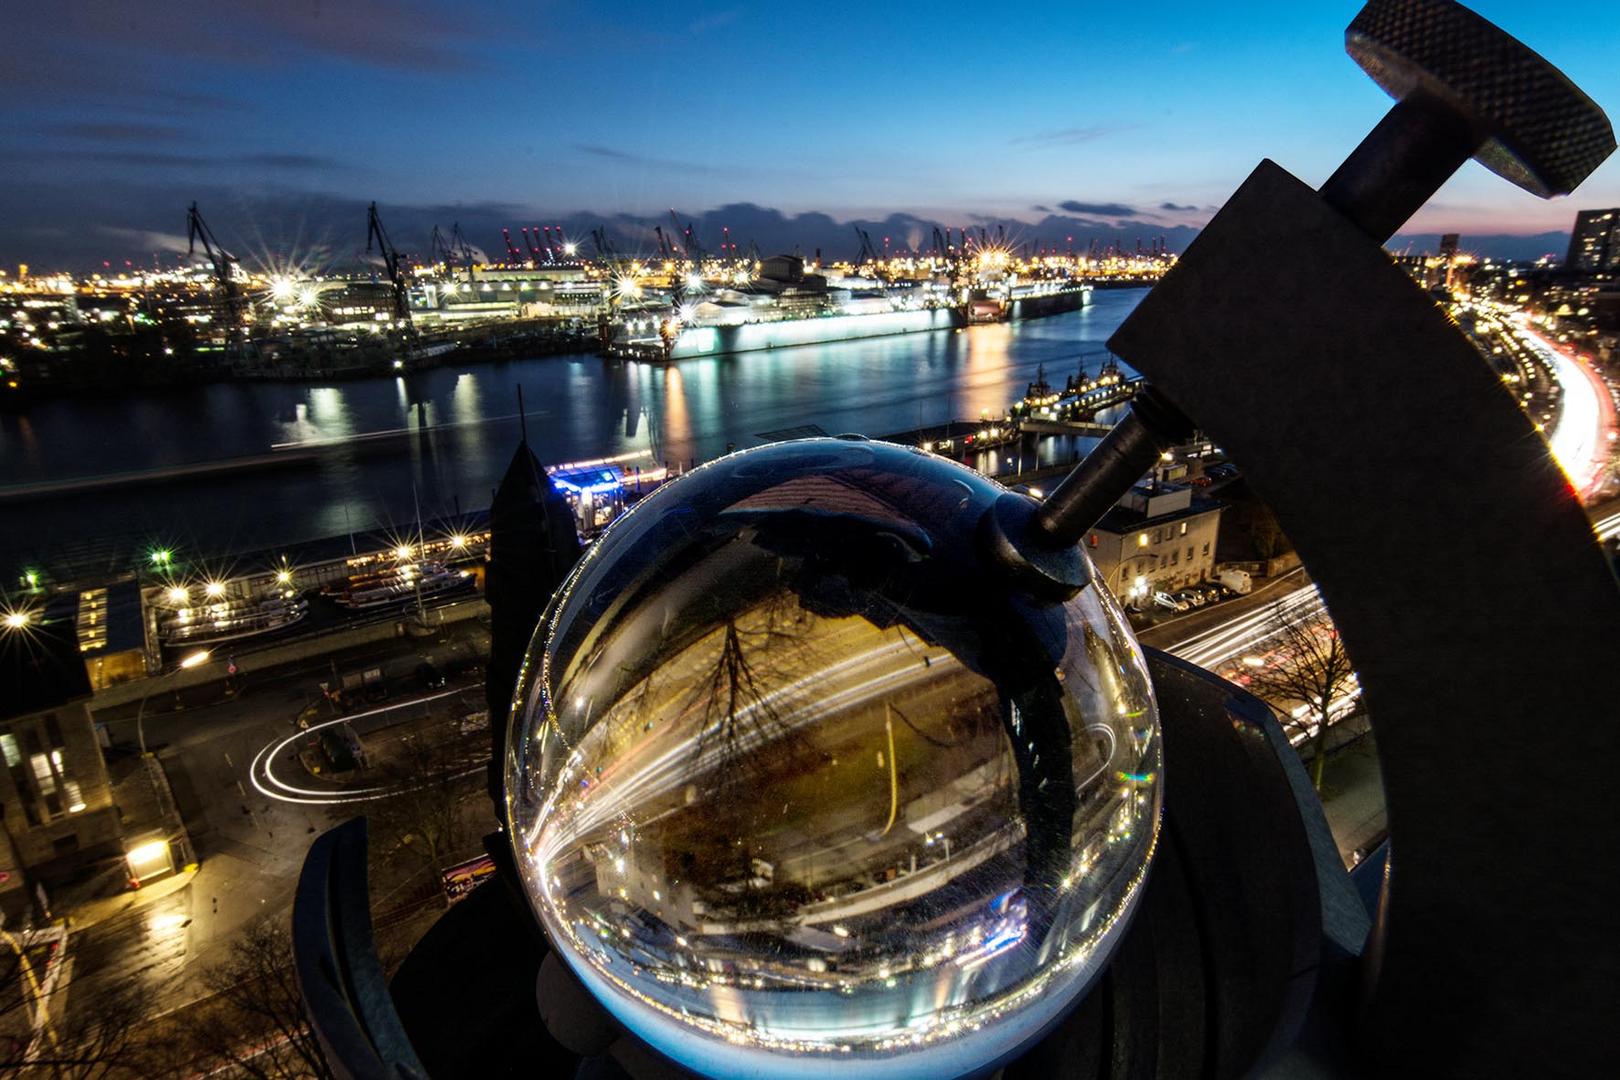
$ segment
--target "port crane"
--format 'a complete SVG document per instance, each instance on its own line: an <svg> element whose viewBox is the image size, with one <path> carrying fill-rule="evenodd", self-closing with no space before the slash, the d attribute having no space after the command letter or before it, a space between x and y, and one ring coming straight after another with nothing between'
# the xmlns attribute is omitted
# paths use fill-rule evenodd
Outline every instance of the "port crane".
<svg viewBox="0 0 1620 1080"><path fill-rule="evenodd" d="M241 344L245 303L235 273L236 257L223 248L201 215L197 204L194 200L189 207L187 220L188 240L188 254L194 255L197 243L201 241L205 253L211 264L221 292L226 324L226 352L233 354L238 351Z"/></svg>
<svg viewBox="0 0 1620 1080"><path fill-rule="evenodd" d="M865 230L858 226L852 226L860 241L860 248L856 262L857 267L876 261L878 257L870 237Z"/></svg>
<svg viewBox="0 0 1620 1080"><path fill-rule="evenodd" d="M371 252L375 242L377 252L381 255L392 289L392 296L395 320L402 330L409 332L412 328L408 299L408 292L401 256L392 244L381 221L376 203L372 202L369 207L368 218L367 253Z"/></svg>
<svg viewBox="0 0 1620 1080"><path fill-rule="evenodd" d="M705 253L699 242L694 223L690 222L683 226L674 209L670 208L670 216L677 233L684 234L686 242L686 256L692 263L694 268L700 272Z"/></svg>

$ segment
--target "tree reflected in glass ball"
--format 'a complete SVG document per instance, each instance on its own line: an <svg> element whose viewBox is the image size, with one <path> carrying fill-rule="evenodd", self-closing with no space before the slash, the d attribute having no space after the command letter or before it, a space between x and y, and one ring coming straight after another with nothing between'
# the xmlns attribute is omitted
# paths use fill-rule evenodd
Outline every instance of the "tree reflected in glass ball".
<svg viewBox="0 0 1620 1080"><path fill-rule="evenodd" d="M630 1029L685 1066L716 1076L819 1077L835 1061L856 1077L950 1077L982 1068L1022 1048L1073 1003L1103 967L1139 894L1157 837L1161 758L1157 714L1143 658L1114 599L1094 584L1062 603L1026 595L991 560L979 526L1004 488L960 466L916 450L860 440L814 439L734 453L664 487L610 528L560 591L536 636L517 693L507 764L508 824L527 893L555 948L598 999Z"/></svg>

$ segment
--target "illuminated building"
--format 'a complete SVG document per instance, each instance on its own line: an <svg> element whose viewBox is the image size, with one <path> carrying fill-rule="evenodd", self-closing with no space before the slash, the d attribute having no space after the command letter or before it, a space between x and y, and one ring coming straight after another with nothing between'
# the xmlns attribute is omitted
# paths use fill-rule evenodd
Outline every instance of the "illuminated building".
<svg viewBox="0 0 1620 1080"><path fill-rule="evenodd" d="M1217 536L1223 505L1194 497L1191 487L1163 483L1150 487L1138 486L1110 510L1086 536L1086 550L1096 565L1100 577L1121 600L1141 607L1151 602L1153 592L1174 590L1213 579Z"/></svg>
<svg viewBox="0 0 1620 1080"><path fill-rule="evenodd" d="M1571 234L1570 243L1564 269L1586 271L1612 270L1620 267L1620 208L1579 210Z"/></svg>
<svg viewBox="0 0 1620 1080"><path fill-rule="evenodd" d="M18 914L32 899L21 887L24 877L49 880L96 859L120 853L120 822L88 707L91 689L70 610L49 606L10 613L0 632L0 685L7 687L0 699L0 748L5 766L0 771L0 801L5 827L0 849L0 908L9 918Z"/></svg>

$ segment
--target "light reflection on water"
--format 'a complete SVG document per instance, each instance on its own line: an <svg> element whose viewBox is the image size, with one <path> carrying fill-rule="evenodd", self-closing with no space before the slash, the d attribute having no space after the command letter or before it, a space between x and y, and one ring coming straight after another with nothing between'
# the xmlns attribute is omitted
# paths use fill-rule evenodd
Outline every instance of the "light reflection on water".
<svg viewBox="0 0 1620 1080"><path fill-rule="evenodd" d="M760 442L760 435L812 423L829 432L896 433L1006 408L1043 366L1058 385L1082 361L1093 370L1106 358L1102 345L1145 291L1097 291L1085 310L1025 322L685 361L676 366L614 365L583 355L437 369L406 377L353 380L323 386L295 383L222 384L92 399L44 401L22 414L0 414L0 478L15 484L264 454L276 443L332 440L434 424L449 425L381 446L326 448L306 465L28 504L29 535L0 538L0 565L87 545L112 558L159 535L191 547L253 549L411 520L414 494L429 517L486 506L518 438L516 386L524 388L530 442L543 462L561 462L645 450L672 464L699 461ZM1043 460L1062 448L1042 443Z"/></svg>

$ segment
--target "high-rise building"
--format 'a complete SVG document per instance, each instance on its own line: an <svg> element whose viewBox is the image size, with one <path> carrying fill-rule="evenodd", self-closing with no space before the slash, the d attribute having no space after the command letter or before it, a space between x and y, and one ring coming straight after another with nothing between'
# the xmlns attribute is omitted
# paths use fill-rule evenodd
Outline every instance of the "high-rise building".
<svg viewBox="0 0 1620 1080"><path fill-rule="evenodd" d="M1564 265L1565 269L1591 271L1620 269L1620 208L1579 210L1572 232L1569 249Z"/></svg>

